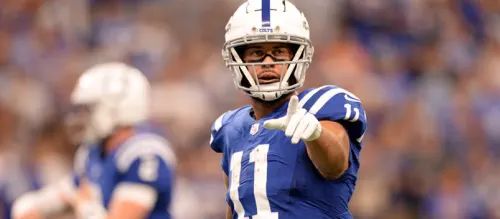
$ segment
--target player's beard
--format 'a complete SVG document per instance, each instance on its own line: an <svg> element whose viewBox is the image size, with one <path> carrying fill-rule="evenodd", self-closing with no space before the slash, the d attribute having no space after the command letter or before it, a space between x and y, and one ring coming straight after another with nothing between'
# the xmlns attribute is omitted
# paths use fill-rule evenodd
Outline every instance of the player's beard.
<svg viewBox="0 0 500 219"><path fill-rule="evenodd" d="M254 101L259 103L260 104L264 105L267 107L274 107L283 103L287 100L294 94L296 94L295 90L294 92L289 92L291 93L284 94L278 98L274 100L268 101L266 101L256 97L251 97Z"/></svg>

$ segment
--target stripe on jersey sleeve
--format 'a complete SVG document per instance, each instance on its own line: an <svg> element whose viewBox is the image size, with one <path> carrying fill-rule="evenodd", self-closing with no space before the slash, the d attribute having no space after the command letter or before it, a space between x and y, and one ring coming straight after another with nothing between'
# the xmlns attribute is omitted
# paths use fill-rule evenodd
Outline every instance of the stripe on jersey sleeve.
<svg viewBox="0 0 500 219"><path fill-rule="evenodd" d="M219 131L219 130L222 126L222 121L225 114L227 114L227 112L224 113L217 118L214 123L214 129L216 132Z"/></svg>
<svg viewBox="0 0 500 219"><path fill-rule="evenodd" d="M142 134L137 136L130 140L126 145L122 146L117 154L117 165L120 171L126 171L135 160L142 157L146 156L155 155L159 156L165 163L171 167L175 167L176 163L176 158L174 153L165 139L159 136L152 134Z"/></svg>
<svg viewBox="0 0 500 219"><path fill-rule="evenodd" d="M324 88L329 86L330 85L326 85L321 87L320 87L312 90L305 95L299 102L299 106L302 107L306 104L308 100L318 92Z"/></svg>
<svg viewBox="0 0 500 219"><path fill-rule="evenodd" d="M309 111L310 113L314 114L318 113L327 102L336 95L342 93L351 96L357 100L360 100L355 95L350 92L346 90L341 88L336 87L329 90L327 91L320 96L312 106Z"/></svg>
<svg viewBox="0 0 500 219"><path fill-rule="evenodd" d="M156 202L158 194L154 188L150 186L144 184L134 183L127 183L121 182L123 183L119 183L117 187L113 193L112 199L115 200L130 201L141 205L149 209L153 208Z"/></svg>

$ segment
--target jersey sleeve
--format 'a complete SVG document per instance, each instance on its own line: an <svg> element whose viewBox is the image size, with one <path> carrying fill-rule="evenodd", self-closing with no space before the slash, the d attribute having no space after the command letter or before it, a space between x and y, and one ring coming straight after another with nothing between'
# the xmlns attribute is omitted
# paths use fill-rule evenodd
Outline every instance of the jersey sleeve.
<svg viewBox="0 0 500 219"><path fill-rule="evenodd" d="M158 191L169 190L173 182L175 162L175 156L173 152L166 141L161 137L153 135L151 135L144 137L139 137L126 145L117 153L116 160L116 166L120 174L120 183L139 184L146 185L151 187Z"/></svg>
<svg viewBox="0 0 500 219"><path fill-rule="evenodd" d="M210 143L211 149L218 153L223 153L225 145L224 142L224 134L223 127L227 121L232 111L228 111L219 116L214 122L211 127Z"/></svg>
<svg viewBox="0 0 500 219"><path fill-rule="evenodd" d="M351 141L354 141L360 144L362 140L367 127L367 119L366 114L360 99L350 92L342 88L331 86L316 89L309 92L315 92L303 106L311 113L315 115L318 120L328 120L337 122L343 125L347 132Z"/></svg>
<svg viewBox="0 0 500 219"><path fill-rule="evenodd" d="M217 118L213 124L211 128L210 145L213 150L218 153L222 153L221 166L226 175L228 174L229 170L229 160L228 158L229 154L229 150L226 143L228 137L227 130L224 129L236 113L238 111L236 110L226 112Z"/></svg>

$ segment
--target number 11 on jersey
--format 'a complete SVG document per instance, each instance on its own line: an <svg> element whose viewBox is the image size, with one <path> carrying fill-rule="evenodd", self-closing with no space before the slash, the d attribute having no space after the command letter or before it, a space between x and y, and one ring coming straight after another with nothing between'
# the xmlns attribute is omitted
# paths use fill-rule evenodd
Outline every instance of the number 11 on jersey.
<svg viewBox="0 0 500 219"><path fill-rule="evenodd" d="M269 200L267 196L267 157L269 149L269 144L261 144L254 148L250 153L249 163L254 163L254 194L257 212L257 215L253 215L251 219L278 219L278 212L271 212ZM245 214L245 210L240 202L239 197L238 189L240 182L241 166L243 151L234 153L231 157L230 166L230 183L229 187L230 197L233 203L234 207L239 219L243 219Z"/></svg>

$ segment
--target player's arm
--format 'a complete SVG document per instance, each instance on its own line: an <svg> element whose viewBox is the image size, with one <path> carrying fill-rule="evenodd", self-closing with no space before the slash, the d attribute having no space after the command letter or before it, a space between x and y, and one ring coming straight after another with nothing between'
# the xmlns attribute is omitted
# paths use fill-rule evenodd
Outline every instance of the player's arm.
<svg viewBox="0 0 500 219"><path fill-rule="evenodd" d="M284 117L276 119L269 120L264 123L265 128L283 130L286 136L291 137L291 142L295 144L302 140L305 142L308 155L318 171L324 178L332 180L341 176L348 167L349 151L349 138L347 132L341 124L333 121L320 121L312 114L300 106L297 96L292 96L289 102L287 113Z"/></svg>
<svg viewBox="0 0 500 219"><path fill-rule="evenodd" d="M223 176L224 184L227 191L229 188L228 173L229 175L229 162L225 139L225 133L223 130L225 125L228 124L232 117L236 111L228 111L218 117L214 122L211 128L210 145L213 150L218 153L222 153L221 164L223 171ZM232 219L232 212L231 208L228 203L226 206L226 219Z"/></svg>
<svg viewBox="0 0 500 219"><path fill-rule="evenodd" d="M349 137L344 127L339 123L331 121L320 121L320 125L322 130L321 133L317 139L310 141L305 141L307 153L316 168L325 179L335 179L341 176L348 167L349 151Z"/></svg>
<svg viewBox="0 0 500 219"><path fill-rule="evenodd" d="M226 219L231 219L232 215L232 212L230 207L228 205L226 208Z"/></svg>
<svg viewBox="0 0 500 219"><path fill-rule="evenodd" d="M64 197L72 196L75 191L74 185L71 177L66 177L57 183L49 185L37 191L32 191L25 194L16 199L13 205L12 212L12 218L17 219L35 219L48 218L55 214L62 213L71 206Z"/></svg>
<svg viewBox="0 0 500 219"><path fill-rule="evenodd" d="M231 219L232 217L232 213L231 209L229 205L227 205L226 208L226 219ZM224 176L223 175L224 179L224 183L227 190L229 188L228 177L227 175L223 174Z"/></svg>

